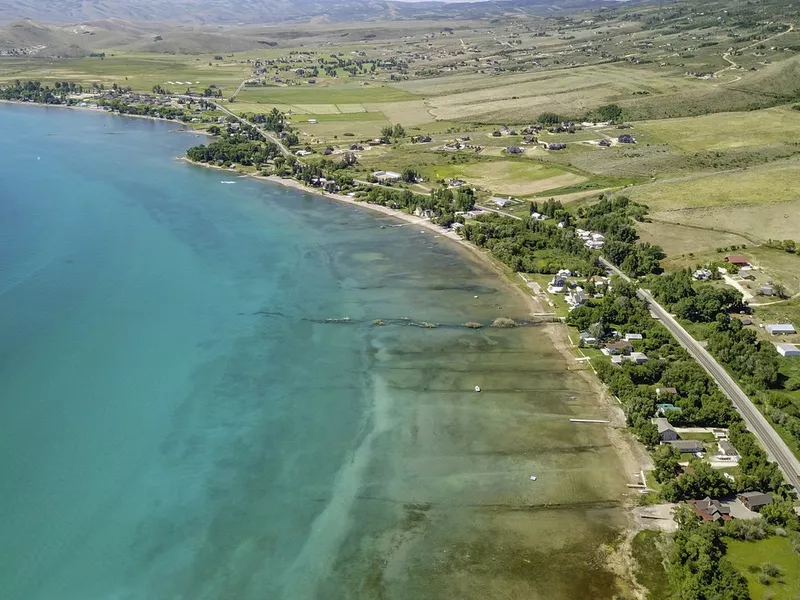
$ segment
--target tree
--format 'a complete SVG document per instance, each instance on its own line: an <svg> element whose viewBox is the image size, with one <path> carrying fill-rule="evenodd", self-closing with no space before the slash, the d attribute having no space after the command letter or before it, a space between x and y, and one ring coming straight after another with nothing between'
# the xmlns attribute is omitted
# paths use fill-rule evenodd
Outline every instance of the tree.
<svg viewBox="0 0 800 600"><path fill-rule="evenodd" d="M665 445L657 447L653 455L655 469L654 474L656 481L662 484L674 478L678 471L680 460L680 452L673 445Z"/></svg>
<svg viewBox="0 0 800 600"><path fill-rule="evenodd" d="M786 500L781 502L774 502L765 506L760 509L760 513L765 521L769 524L793 530L798 530L798 517L793 508L792 504Z"/></svg>
<svg viewBox="0 0 800 600"><path fill-rule="evenodd" d="M782 299L786 299L789 295L786 288L784 284L780 282L773 283L773 291L775 295Z"/></svg>

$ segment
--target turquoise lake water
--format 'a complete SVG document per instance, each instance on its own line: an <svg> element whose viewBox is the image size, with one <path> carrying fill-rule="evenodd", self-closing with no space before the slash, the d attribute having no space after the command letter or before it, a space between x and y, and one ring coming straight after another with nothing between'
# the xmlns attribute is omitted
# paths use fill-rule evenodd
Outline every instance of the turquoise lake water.
<svg viewBox="0 0 800 600"><path fill-rule="evenodd" d="M570 427L566 417L605 415L583 374L572 372L541 331L459 328L460 323L525 316L525 306L492 272L447 241L392 219L291 190L173 160L204 138L166 123L42 107L0 106L0 130L5 140L0 179L0 597L6 600L106 600L470 598L613 598L617 583L595 550L612 539L624 521L618 505L625 475L605 432ZM403 325L403 318L443 324L435 330Z"/></svg>

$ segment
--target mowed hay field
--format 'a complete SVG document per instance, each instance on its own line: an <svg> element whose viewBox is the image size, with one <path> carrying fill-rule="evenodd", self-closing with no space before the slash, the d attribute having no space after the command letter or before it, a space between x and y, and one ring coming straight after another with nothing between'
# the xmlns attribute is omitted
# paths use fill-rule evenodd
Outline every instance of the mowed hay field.
<svg viewBox="0 0 800 600"><path fill-rule="evenodd" d="M647 242L661 246L669 258L687 253L698 254L710 251L720 247L728 247L734 245L747 245L751 243L748 239L734 233L691 227L658 221L652 221L643 223L637 223L636 228L642 242ZM695 265L696 261L690 261L690 266Z"/></svg>
<svg viewBox="0 0 800 600"><path fill-rule="evenodd" d="M430 180L457 178L481 188L488 189L495 193L518 196L524 196L583 182L585 177L569 172L554 165L547 165L525 160L505 161L501 160L462 164L442 165L429 168L426 173Z"/></svg>
<svg viewBox="0 0 800 600"><path fill-rule="evenodd" d="M784 142L794 142L800 140L800 112L789 108L781 107L748 112L723 113L687 118L647 121L636 123L636 133L643 134L642 138L651 143L662 143L684 151L720 150L748 146L764 146Z"/></svg>
<svg viewBox="0 0 800 600"><path fill-rule="evenodd" d="M568 115L579 115L600 105L629 98L636 92L656 96L662 93L688 90L702 84L692 78L669 73L662 73L618 65L593 65L565 70L541 72L513 78L476 76L471 78L464 77L455 82L429 81L415 83L405 88L426 96L432 112L437 118L452 120L470 119L492 122L522 123L532 121L542 112L551 111Z"/></svg>
<svg viewBox="0 0 800 600"><path fill-rule="evenodd" d="M370 103L380 103L413 100L419 99L416 95L396 87L385 85L379 85L361 86L357 84L346 84L325 86L305 85L281 87L275 86L245 87L237 98L244 102L270 104L299 105L336 105L340 104L351 105Z"/></svg>
<svg viewBox="0 0 800 600"><path fill-rule="evenodd" d="M88 86L94 83L100 83L109 88L115 83L122 87L132 87L134 91L151 92L153 87L158 85L175 92L183 92L189 86L173 84L168 82L191 82L193 91L200 91L213 84L228 92L233 92L242 80L249 77L251 66L231 59L215 62L212 56L113 53L104 58L52 59L10 59L0 61L0 83L21 80L37 80L51 85L58 81L70 81Z"/></svg>

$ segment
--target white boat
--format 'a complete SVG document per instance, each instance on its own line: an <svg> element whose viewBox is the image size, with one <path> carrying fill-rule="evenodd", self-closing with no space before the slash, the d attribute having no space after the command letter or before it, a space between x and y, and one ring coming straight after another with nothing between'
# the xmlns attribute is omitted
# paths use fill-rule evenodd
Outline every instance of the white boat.
<svg viewBox="0 0 800 600"><path fill-rule="evenodd" d="M474 389L475 389L475 392L480 392L481 390L481 388L480 387L476 385Z"/></svg>
<svg viewBox="0 0 800 600"><path fill-rule="evenodd" d="M530 480L532 481L536 481L537 480L537 476L530 476Z"/></svg>

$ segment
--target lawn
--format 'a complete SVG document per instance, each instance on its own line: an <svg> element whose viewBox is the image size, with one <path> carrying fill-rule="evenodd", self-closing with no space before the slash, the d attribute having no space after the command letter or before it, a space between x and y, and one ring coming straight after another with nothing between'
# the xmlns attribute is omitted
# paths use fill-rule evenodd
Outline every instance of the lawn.
<svg viewBox="0 0 800 600"><path fill-rule="evenodd" d="M458 178L476 186L490 190L494 193L519 196L523 196L578 183L585 180L585 178L554 165L548 165L523 159L521 160L508 160L486 161L460 164L438 165L427 170L426 174L431 180Z"/></svg>
<svg viewBox="0 0 800 600"><path fill-rule="evenodd" d="M767 539L755 542L747 542L731 540L727 542L727 555L732 562L746 577L751 594L753 600L762 600L768 598L775 600L795 600L800 593L800 555L793 552L789 541L785 538L774 536ZM759 572L763 563L771 563L778 566L783 574L766 585L759 582Z"/></svg>
<svg viewBox="0 0 800 600"><path fill-rule="evenodd" d="M632 553L636 560L637 564L635 571L636 580L648 590L647 600L668 600L670 596L670 588L663 562L663 557L658 545L662 533L657 531L640 531L634 538L632 544Z"/></svg>

